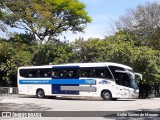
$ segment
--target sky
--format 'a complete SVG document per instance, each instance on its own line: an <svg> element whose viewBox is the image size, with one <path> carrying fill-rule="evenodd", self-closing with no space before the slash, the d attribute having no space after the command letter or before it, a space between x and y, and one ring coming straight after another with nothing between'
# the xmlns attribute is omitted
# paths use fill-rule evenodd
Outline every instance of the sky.
<svg viewBox="0 0 160 120"><path fill-rule="evenodd" d="M88 24L85 30L85 33L80 33L74 34L70 32L64 33L60 36L59 37L62 41L64 38L70 41L74 41L74 40L79 38L82 37L86 40L89 38L104 38L104 36L108 36L112 34L115 28L114 25L114 21L118 20L119 17L123 15L127 10L128 9L134 9L139 5L143 5L147 3L148 2L159 1L160 3L160 0L80 0L80 2L84 3L86 6L86 11L87 11L89 16L91 16L92 20L92 22Z"/></svg>

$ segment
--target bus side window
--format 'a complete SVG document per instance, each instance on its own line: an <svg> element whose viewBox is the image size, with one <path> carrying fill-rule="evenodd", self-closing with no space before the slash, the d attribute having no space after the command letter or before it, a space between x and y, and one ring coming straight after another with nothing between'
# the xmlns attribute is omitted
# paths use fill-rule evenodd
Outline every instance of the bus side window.
<svg viewBox="0 0 160 120"><path fill-rule="evenodd" d="M51 69L49 68L44 68L40 69L21 69L20 71L20 75L21 77L30 78L40 78L51 77Z"/></svg>
<svg viewBox="0 0 160 120"><path fill-rule="evenodd" d="M130 87L130 82L127 74L125 73L116 73L115 80L116 78L116 84L121 85L128 87Z"/></svg>
<svg viewBox="0 0 160 120"><path fill-rule="evenodd" d="M28 77L28 73L27 69L20 69L19 72L20 76L23 77L27 78Z"/></svg>
<svg viewBox="0 0 160 120"><path fill-rule="evenodd" d="M30 78L34 78L38 77L37 70L35 69L32 69L28 70L28 77Z"/></svg>
<svg viewBox="0 0 160 120"><path fill-rule="evenodd" d="M39 77L46 78L51 77L51 69L49 68L46 68L42 69L38 69L38 73Z"/></svg>
<svg viewBox="0 0 160 120"><path fill-rule="evenodd" d="M78 78L78 69L73 69L75 68L71 69L66 69L65 76L65 77L70 78Z"/></svg>
<svg viewBox="0 0 160 120"><path fill-rule="evenodd" d="M113 79L111 74L107 67L90 67L86 68L81 68L80 71L80 76L83 77L89 77L104 78Z"/></svg>
<svg viewBox="0 0 160 120"><path fill-rule="evenodd" d="M61 78L63 74L63 71L62 70L57 68L58 69L53 69L52 72L52 78Z"/></svg>
<svg viewBox="0 0 160 120"><path fill-rule="evenodd" d="M33 74L28 74L28 77L31 78L33 77Z"/></svg>
<svg viewBox="0 0 160 120"><path fill-rule="evenodd" d="M74 69L68 68L60 68L62 69L55 68L57 69L53 69L52 74L52 78L65 78L63 79L67 78L71 78L69 79L76 78L78 77L78 69L72 68Z"/></svg>
<svg viewBox="0 0 160 120"><path fill-rule="evenodd" d="M121 74L117 73L116 79L116 83L119 85L123 85L124 76Z"/></svg>
<svg viewBox="0 0 160 120"><path fill-rule="evenodd" d="M80 77L93 77L94 75L93 74L93 70L95 69L91 68L81 68L80 71Z"/></svg>
<svg viewBox="0 0 160 120"><path fill-rule="evenodd" d="M99 67L95 68L95 73L94 71L95 77L102 78L113 79L111 74L109 70L107 69L109 68L103 67Z"/></svg>

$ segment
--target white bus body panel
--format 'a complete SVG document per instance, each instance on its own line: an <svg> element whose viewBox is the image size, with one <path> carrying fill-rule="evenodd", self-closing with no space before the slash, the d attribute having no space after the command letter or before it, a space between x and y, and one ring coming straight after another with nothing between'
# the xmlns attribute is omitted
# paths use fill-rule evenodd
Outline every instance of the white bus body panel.
<svg viewBox="0 0 160 120"><path fill-rule="evenodd" d="M133 88L126 87L119 85L115 84L115 82L113 81L106 80L110 82L107 84L100 84L99 82L105 79L96 79L96 85L80 85L78 86L87 87L92 87L96 88L96 91L95 92L85 91L80 91L78 95L66 94L52 94L52 85L48 84L19 84L18 86L19 90L19 94L33 95L37 95L36 94L37 89L43 89L45 93L46 96L82 96L97 97L101 97L101 92L104 90L108 90L112 93L112 97L115 98L134 98L134 97L136 98L137 96L130 94L134 92ZM40 79L34 78L34 80L48 80L48 78L46 79L47 78ZM25 80L31 80L31 78L27 79ZM80 79L82 79L81 77ZM51 78L50 80L52 80Z"/></svg>
<svg viewBox="0 0 160 120"><path fill-rule="evenodd" d="M138 93L139 92L135 93L133 88L125 87L126 86L117 85L114 80L108 80L104 78L103 79L97 78L78 78L81 79L95 79L96 83L95 85L78 85L81 87L95 87L96 89L96 91L95 92L87 91L79 91L79 93L78 95L66 94L52 94L52 84L21 84L20 85L19 80L23 79L24 80L54 80L51 78L25 78L20 76L19 74L19 70L25 68L25 69L40 68L51 68L54 66L79 66L80 68L83 67L106 67L110 65L115 66L116 66L132 70L133 69L125 65L114 63L74 63L72 64L56 65L38 66L24 67L20 67L18 71L18 84L19 94L34 95L36 95L36 90L40 88L44 90L46 96L86 96L101 97L101 92L104 90L108 90L112 93L112 97L115 98L136 98L138 97ZM107 84L103 84L99 83L103 80L109 81L108 82ZM67 89L68 88L62 87L63 89Z"/></svg>

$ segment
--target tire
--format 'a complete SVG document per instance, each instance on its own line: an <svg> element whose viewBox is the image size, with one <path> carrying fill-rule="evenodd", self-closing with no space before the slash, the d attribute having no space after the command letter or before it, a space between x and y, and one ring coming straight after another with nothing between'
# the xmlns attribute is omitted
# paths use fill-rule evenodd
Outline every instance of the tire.
<svg viewBox="0 0 160 120"><path fill-rule="evenodd" d="M112 95L110 91L106 90L104 92L103 90L101 95L103 99L103 100L110 101L108 100L112 100Z"/></svg>
<svg viewBox="0 0 160 120"><path fill-rule="evenodd" d="M38 90L37 90L36 94L38 98L44 98L45 96L44 90L40 89Z"/></svg>

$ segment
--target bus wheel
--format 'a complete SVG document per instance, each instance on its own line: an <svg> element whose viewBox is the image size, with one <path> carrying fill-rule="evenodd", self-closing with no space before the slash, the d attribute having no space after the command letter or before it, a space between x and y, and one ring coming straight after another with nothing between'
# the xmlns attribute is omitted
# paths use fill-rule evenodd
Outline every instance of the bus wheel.
<svg viewBox="0 0 160 120"><path fill-rule="evenodd" d="M112 100L112 95L110 91L106 90L102 91L101 97L102 95L103 100Z"/></svg>
<svg viewBox="0 0 160 120"><path fill-rule="evenodd" d="M37 97L40 98L44 98L45 96L44 90L42 89L38 89L36 93Z"/></svg>

